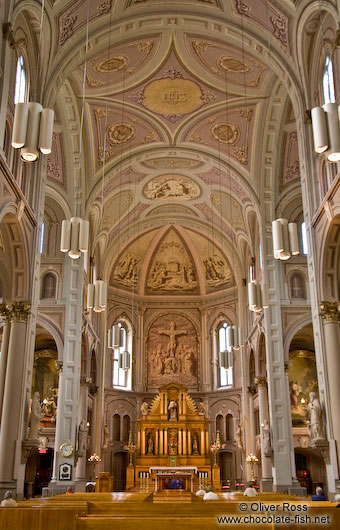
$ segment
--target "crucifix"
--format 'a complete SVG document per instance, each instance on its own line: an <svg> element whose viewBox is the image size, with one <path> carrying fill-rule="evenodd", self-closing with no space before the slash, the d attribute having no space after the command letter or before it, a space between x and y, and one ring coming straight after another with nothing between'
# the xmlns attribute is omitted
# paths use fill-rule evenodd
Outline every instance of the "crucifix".
<svg viewBox="0 0 340 530"><path fill-rule="evenodd" d="M167 350L168 354L174 355L176 347L176 336L181 335L187 334L187 331L183 330L175 330L175 322L171 320L170 325L170 329L168 330L159 330L159 334L164 334L169 336L170 338L169 342L167 346Z"/></svg>

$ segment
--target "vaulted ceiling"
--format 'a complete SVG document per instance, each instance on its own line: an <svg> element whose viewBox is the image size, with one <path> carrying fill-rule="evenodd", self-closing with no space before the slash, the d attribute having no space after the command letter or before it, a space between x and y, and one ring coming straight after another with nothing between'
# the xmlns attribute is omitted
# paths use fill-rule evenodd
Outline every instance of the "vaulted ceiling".
<svg viewBox="0 0 340 530"><path fill-rule="evenodd" d="M79 0L75 2L60 0L49 5L50 33L50 54L46 90L56 109L56 121L53 152L48 161L48 196L59 196L72 214L81 203L91 224L92 253L113 283L119 283L119 268L129 256L139 262L139 277L144 280L136 288L141 293L151 292L153 268L169 225L172 226L192 266L195 288L187 289L192 293L209 293L208 272L203 266L209 253L222 261L227 269L235 269L235 282L241 281L248 256L254 255L259 239L259 212L266 165L275 173L274 187L276 191L296 186L300 177L296 121L287 88L287 77L297 75L298 69L292 58L290 42L294 34L295 2L270 2L266 0L185 0L162 3L156 0L96 1ZM275 143L272 160L264 159L269 142ZM79 142L79 125L84 109L83 136ZM88 51L85 45L88 18ZM270 127L278 130L270 137Z"/></svg>

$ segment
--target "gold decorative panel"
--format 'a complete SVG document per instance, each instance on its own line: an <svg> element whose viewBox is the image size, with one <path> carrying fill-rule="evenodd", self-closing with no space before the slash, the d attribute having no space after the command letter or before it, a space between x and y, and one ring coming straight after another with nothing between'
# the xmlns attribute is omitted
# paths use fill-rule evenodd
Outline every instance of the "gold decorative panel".
<svg viewBox="0 0 340 530"><path fill-rule="evenodd" d="M197 336L195 328L188 318L182 315L170 313L159 318L152 324L149 330L147 341L147 362L148 384L154 386L163 385L171 382L175 382L191 386L197 384L197 373L198 353Z"/></svg>
<svg viewBox="0 0 340 530"><path fill-rule="evenodd" d="M197 184L187 177L180 175L171 175L168 174L159 176L151 180L144 188L144 194L148 199L167 200L186 200L199 198L200 193L200 189Z"/></svg>
<svg viewBox="0 0 340 530"><path fill-rule="evenodd" d="M179 293L196 291L197 285L196 274L189 254L177 233L173 230L170 230L161 243L153 259L147 282L147 289L151 292L175 292Z"/></svg>

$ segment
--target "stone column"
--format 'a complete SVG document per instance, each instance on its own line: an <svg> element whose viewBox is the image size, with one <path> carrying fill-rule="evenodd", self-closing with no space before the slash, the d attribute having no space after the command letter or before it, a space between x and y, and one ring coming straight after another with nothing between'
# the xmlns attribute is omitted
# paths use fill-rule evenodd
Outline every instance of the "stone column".
<svg viewBox="0 0 340 530"><path fill-rule="evenodd" d="M63 369L59 379L58 407L55 436L55 445L52 484L65 488L65 481L59 479L59 472L65 464L71 465L71 480L67 482L67 486L75 484L75 466L76 428L77 427L80 386L81 354L82 316L83 270L83 257L72 259L65 255L65 270L63 286L63 293L66 303L64 334ZM71 455L65 456L61 453L60 448L65 443L70 445Z"/></svg>
<svg viewBox="0 0 340 530"><path fill-rule="evenodd" d="M249 411L250 435L250 448L249 448L251 453L255 454L256 448L256 443L255 438L256 434L255 423L254 402L254 396L256 393L256 387L250 386L252 387L248 387L248 391Z"/></svg>
<svg viewBox="0 0 340 530"><path fill-rule="evenodd" d="M21 461L21 447L22 441L19 436L24 413L23 406L25 399L23 395L25 382L26 342L27 321L31 306L29 302L6 302L6 308L10 322L10 329L8 350L5 387L4 389L0 437L0 494L6 489L15 489L17 476L15 476L14 470Z"/></svg>
<svg viewBox="0 0 340 530"><path fill-rule="evenodd" d="M261 438L261 468L262 472L261 487L261 491L267 492L268 491L272 491L272 472L271 455L269 451L265 452L264 437L264 423L267 422L269 426L268 392L267 389L267 377L257 377L255 381L257 386L258 391L259 409L259 415Z"/></svg>
<svg viewBox="0 0 340 530"><path fill-rule="evenodd" d="M339 331L340 313L340 303L322 302L320 307L323 323L325 342L325 347L326 351L325 360L327 375L330 400L329 401L328 412L330 432L329 433L331 440L335 440L337 457L338 472L340 475L340 416L336 406L340 401L340 335Z"/></svg>
<svg viewBox="0 0 340 530"><path fill-rule="evenodd" d="M1 349L0 366L0 426L1 422L2 409L4 394L6 373L8 353L9 338L10 330L10 321L6 304L0 304L0 315L3 321L3 329Z"/></svg>
<svg viewBox="0 0 340 530"><path fill-rule="evenodd" d="M83 420L87 423L88 403L88 390L91 380L89 377L82 376L80 379L80 394L79 403L78 420L78 424L77 428L79 429L80 422ZM75 491L85 491L86 481L86 440L85 443L85 451L80 451L78 446L78 459L76 467L76 480ZM79 435L78 437L78 443L79 441Z"/></svg>
<svg viewBox="0 0 340 530"><path fill-rule="evenodd" d="M201 385L201 389L203 392L211 390L211 375L209 359L209 337L207 334L207 310L202 308L201 313L201 327L202 333L201 337L200 346L201 364L202 368L201 372L202 376Z"/></svg>

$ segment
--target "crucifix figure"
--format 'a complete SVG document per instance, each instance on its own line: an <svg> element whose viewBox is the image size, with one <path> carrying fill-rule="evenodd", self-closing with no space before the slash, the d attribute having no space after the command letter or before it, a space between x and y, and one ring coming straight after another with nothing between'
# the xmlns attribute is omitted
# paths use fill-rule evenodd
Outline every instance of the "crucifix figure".
<svg viewBox="0 0 340 530"><path fill-rule="evenodd" d="M170 339L167 346L167 352L170 356L174 356L177 344L176 343L176 336L180 335L187 334L187 331L182 330L175 330L175 322L171 320L170 325L170 329L168 330L159 330L159 334L163 334L167 335L171 338Z"/></svg>

